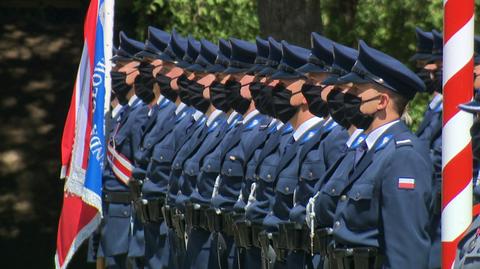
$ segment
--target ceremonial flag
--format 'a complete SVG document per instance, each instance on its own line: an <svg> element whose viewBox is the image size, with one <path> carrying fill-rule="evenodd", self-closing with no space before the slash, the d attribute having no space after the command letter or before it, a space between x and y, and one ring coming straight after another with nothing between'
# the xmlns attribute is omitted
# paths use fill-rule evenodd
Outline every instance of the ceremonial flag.
<svg viewBox="0 0 480 269"><path fill-rule="evenodd" d="M87 13L84 28L84 41L82 54L76 78L69 110L64 129L62 140L62 161L61 178L65 178L65 182L62 211L59 221L55 259L56 268L67 268L69 262L79 247L92 233L100 223L102 211L101 193L102 181L102 173L106 149L104 116L109 107L110 91L110 80L109 73L111 68L110 61L112 50L113 14L113 0L91 0Z"/></svg>

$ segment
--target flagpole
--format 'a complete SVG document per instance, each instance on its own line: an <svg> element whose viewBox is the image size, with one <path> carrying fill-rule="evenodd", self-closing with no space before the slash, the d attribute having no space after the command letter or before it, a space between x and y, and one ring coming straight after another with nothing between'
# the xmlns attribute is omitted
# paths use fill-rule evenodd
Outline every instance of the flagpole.
<svg viewBox="0 0 480 269"><path fill-rule="evenodd" d="M474 0L444 0L444 32L443 67L443 92L444 96L443 113L442 156L442 174L443 178L442 187L442 268L452 268L458 243L464 233L472 221L472 157L471 140L469 132L473 119L471 114L459 110L458 105L470 101L473 93L473 51L474 29Z"/></svg>
<svg viewBox="0 0 480 269"><path fill-rule="evenodd" d="M111 81L110 72L112 68L112 63L110 59L112 58L113 39L114 19L114 10L115 0L105 0L104 4L105 10L104 34L105 50L104 54L105 56L105 109L104 107L105 114L109 112L110 108L111 90Z"/></svg>

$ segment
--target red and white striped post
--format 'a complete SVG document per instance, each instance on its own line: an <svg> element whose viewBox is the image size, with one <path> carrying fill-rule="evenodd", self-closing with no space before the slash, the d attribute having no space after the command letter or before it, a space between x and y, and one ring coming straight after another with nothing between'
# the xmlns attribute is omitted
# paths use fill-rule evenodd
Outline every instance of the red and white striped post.
<svg viewBox="0 0 480 269"><path fill-rule="evenodd" d="M443 91L444 97L443 112L442 165L443 172L442 201L442 268L447 269L452 267L455 257L456 248L459 240L472 221L472 159L471 138L469 132L473 119L471 114L459 110L457 105L470 101L473 94L473 63L474 17L474 0L444 0L444 32L443 69Z"/></svg>

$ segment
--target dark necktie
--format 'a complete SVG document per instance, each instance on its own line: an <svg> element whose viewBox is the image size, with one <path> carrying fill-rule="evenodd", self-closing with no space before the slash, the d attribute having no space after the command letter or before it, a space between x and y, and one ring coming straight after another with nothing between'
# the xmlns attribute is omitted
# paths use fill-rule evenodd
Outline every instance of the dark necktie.
<svg viewBox="0 0 480 269"><path fill-rule="evenodd" d="M354 166L356 167L357 165L363 157L368 150L368 146L367 145L366 140L362 142L355 150Z"/></svg>

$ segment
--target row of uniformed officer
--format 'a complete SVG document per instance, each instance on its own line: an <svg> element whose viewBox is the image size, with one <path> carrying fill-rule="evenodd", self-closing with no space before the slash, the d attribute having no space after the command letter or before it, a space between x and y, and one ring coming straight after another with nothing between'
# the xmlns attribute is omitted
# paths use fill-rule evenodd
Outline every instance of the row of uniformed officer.
<svg viewBox="0 0 480 269"><path fill-rule="evenodd" d="M104 221L99 232L100 244L98 254L104 256L108 268L144 267L149 268L288 268L292 267L305 268L427 268L430 248L430 210L432 202L431 160L426 145L413 135L399 119L410 99L425 87L421 79L395 59L361 42L358 51L334 42L316 33L312 33L312 48L308 49L272 39L257 39L255 44L233 38L219 41L218 46L206 40L197 41L191 37L184 38L175 31L169 33L150 27L145 45L120 34L120 46L114 58L115 69L112 73L113 89L122 106L109 138L109 153L104 175Z"/></svg>

